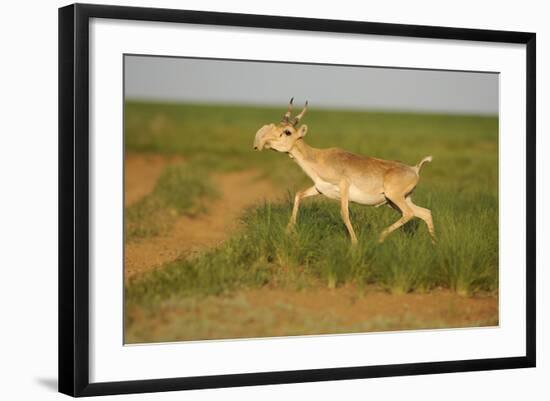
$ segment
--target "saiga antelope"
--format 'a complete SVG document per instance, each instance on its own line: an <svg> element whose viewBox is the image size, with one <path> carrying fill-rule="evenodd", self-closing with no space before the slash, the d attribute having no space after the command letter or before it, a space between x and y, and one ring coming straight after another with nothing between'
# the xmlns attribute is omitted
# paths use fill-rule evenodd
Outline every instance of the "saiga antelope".
<svg viewBox="0 0 550 401"><path fill-rule="evenodd" d="M321 194L329 198L340 200L342 218L351 238L352 245L357 243L357 238L349 217L349 201L365 205L379 206L387 203L402 213L402 217L380 233L379 242L383 242L387 235L408 222L415 216L426 222L431 239L435 244L435 234L431 211L412 203L411 195L419 180L419 173L423 164L432 160L431 156L424 157L416 166L410 166L399 162L357 155L338 148L317 149L307 145L303 139L307 132L307 124L297 127L307 110L308 102L299 114L292 119L291 116L293 99L291 99L286 113L280 123L264 125L256 134L253 148L260 151L264 148L286 153L299 164L302 169L313 181L314 185L296 194L288 228L292 229L296 223L299 205L302 199Z"/></svg>

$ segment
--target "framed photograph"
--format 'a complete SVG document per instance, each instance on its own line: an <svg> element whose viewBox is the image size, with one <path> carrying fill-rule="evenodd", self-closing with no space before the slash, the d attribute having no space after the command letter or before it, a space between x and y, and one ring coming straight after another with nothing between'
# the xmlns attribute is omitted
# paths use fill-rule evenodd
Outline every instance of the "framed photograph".
<svg viewBox="0 0 550 401"><path fill-rule="evenodd" d="M59 9L59 391L74 396L84 396L534 367L535 363L535 34L531 33L273 16L77 4Z"/></svg>

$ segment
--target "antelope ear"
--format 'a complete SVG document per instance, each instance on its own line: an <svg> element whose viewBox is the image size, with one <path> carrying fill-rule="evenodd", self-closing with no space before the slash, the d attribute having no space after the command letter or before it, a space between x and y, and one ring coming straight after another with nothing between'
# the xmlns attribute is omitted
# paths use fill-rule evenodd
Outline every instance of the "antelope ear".
<svg viewBox="0 0 550 401"><path fill-rule="evenodd" d="M307 132L308 128L307 125L303 124L305 125L301 125L298 131L299 137L301 138L305 136Z"/></svg>

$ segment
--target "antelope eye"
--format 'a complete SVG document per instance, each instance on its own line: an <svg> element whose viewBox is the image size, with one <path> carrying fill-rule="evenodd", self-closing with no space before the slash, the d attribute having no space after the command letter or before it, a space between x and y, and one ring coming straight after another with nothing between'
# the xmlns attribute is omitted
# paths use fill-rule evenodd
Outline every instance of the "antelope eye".
<svg viewBox="0 0 550 401"><path fill-rule="evenodd" d="M292 134L290 130L285 130L284 133L286 136L290 136Z"/></svg>

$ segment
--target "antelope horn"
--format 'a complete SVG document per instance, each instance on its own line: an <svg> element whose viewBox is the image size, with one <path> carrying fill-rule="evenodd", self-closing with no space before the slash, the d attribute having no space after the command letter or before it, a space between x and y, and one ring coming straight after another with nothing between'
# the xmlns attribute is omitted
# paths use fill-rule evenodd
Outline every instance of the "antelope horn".
<svg viewBox="0 0 550 401"><path fill-rule="evenodd" d="M292 124L295 126L296 125L300 122L301 119L305 114L307 110L308 105L308 101L306 101L305 104L304 108L302 110L294 119Z"/></svg>
<svg viewBox="0 0 550 401"><path fill-rule="evenodd" d="M288 109L283 118L282 121L283 122L287 123L291 121L290 120L292 110L293 102L293 98L291 98L289 104Z"/></svg>

